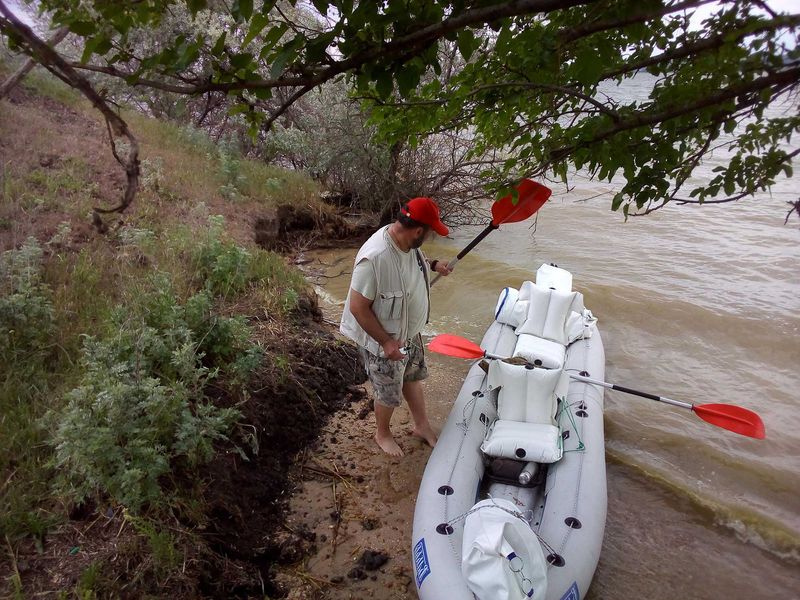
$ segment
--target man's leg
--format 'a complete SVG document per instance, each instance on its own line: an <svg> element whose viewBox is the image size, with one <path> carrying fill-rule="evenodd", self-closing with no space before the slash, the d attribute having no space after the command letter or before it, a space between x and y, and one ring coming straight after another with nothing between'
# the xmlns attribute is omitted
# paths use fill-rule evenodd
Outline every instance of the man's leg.
<svg viewBox="0 0 800 600"><path fill-rule="evenodd" d="M403 451L391 435L390 422L394 409L400 405L402 390L402 380L404 367L402 363L375 356L364 349L360 349L374 394L374 408L376 423L376 430L374 438L379 447L389 455L397 457L403 456Z"/></svg>
<svg viewBox="0 0 800 600"><path fill-rule="evenodd" d="M438 438L431 427L427 417L423 391L422 382L418 380L416 381L406 381L403 385L403 394L408 404L414 424L414 428L412 434L425 440L431 447L435 446Z"/></svg>
<svg viewBox="0 0 800 600"><path fill-rule="evenodd" d="M399 457L404 455L402 450L393 437L390 428L390 423L394 408L393 407L385 406L376 401L374 404L374 409L376 420L376 432L374 437L376 442L381 449L389 455Z"/></svg>

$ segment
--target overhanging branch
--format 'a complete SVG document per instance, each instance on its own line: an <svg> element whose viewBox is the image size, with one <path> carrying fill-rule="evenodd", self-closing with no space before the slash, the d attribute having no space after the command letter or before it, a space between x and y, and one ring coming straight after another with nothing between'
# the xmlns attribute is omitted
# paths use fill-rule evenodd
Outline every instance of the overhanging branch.
<svg viewBox="0 0 800 600"><path fill-rule="evenodd" d="M28 26L21 22L11 10L0 0L0 31L11 36L21 44L29 55L55 75L66 82L72 87L80 91L105 118L109 127L117 135L123 136L128 139L130 146L129 154L126 160L120 159L112 145L115 157L126 170L127 184L121 203L116 207L109 209L95 207L95 221L101 223L98 213L123 212L134 199L138 186L139 175L138 144L136 139L125 122L94 89L90 83L78 73L52 48L35 34Z"/></svg>

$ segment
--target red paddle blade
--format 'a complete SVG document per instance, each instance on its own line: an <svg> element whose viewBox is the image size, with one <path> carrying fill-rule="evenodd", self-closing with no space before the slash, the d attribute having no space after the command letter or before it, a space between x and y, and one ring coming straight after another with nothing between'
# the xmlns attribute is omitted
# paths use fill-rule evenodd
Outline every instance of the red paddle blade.
<svg viewBox="0 0 800 600"><path fill-rule="evenodd" d="M449 356L460 358L482 358L485 354L483 349L478 345L464 338L449 334L440 334L433 338L427 347L432 351Z"/></svg>
<svg viewBox="0 0 800 600"><path fill-rule="evenodd" d="M507 195L495 202L492 206L492 225L497 226L503 223L510 223L523 221L539 210L551 195L551 190L543 185L528 179L523 179L517 187L518 196L515 202L512 194Z"/></svg>
<svg viewBox="0 0 800 600"><path fill-rule="evenodd" d="M704 404L702 405L695 405L691 408L700 418L712 424L745 436L761 439L765 439L765 427L759 415L747 409L735 405L719 404Z"/></svg>

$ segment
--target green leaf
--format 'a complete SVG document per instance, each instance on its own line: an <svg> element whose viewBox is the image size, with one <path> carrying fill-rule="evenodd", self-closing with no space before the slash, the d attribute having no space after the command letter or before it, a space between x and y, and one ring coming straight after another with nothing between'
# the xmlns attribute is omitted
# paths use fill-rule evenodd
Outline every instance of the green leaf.
<svg viewBox="0 0 800 600"><path fill-rule="evenodd" d="M89 39L85 44L83 53L80 60L81 63L85 64L93 54L103 55L111 49L111 40L106 35L101 33Z"/></svg>
<svg viewBox="0 0 800 600"><path fill-rule="evenodd" d="M313 0L313 5L321 15L325 16L327 15L327 11L329 4L326 0Z"/></svg>
<svg viewBox="0 0 800 600"><path fill-rule="evenodd" d="M95 23L88 21L82 21L78 20L73 22L69 24L70 31L80 36L86 37L95 33L97 27Z"/></svg>
<svg viewBox="0 0 800 600"><path fill-rule="evenodd" d="M404 97L408 97L411 92L413 92L419 83L420 79L420 74L417 68L412 65L404 65L395 75L399 92Z"/></svg>
<svg viewBox="0 0 800 600"><path fill-rule="evenodd" d="M473 33L469 30L463 30L458 33L457 45L460 52L465 61L469 61L469 60L480 42L475 37Z"/></svg>
<svg viewBox="0 0 800 600"><path fill-rule="evenodd" d="M236 54L230 57L230 61L232 66L236 69L242 69L248 67L251 63L253 59L252 54L248 53L239 53L241 54Z"/></svg>
<svg viewBox="0 0 800 600"><path fill-rule="evenodd" d="M252 18L248 32L243 40L242 45L245 46L251 42L254 38L260 34L269 22L269 16L262 13L258 13Z"/></svg>
<svg viewBox="0 0 800 600"><path fill-rule="evenodd" d="M252 15L253 9L253 0L235 0L231 12L232 15L237 22L241 20L248 21Z"/></svg>
<svg viewBox="0 0 800 600"><path fill-rule="evenodd" d="M176 71L181 71L196 61L200 54L199 43L197 42L186 45L181 53L177 58L171 67Z"/></svg>
<svg viewBox="0 0 800 600"><path fill-rule="evenodd" d="M207 0L187 0L187 5L189 9L193 16L194 16L201 10L205 9L207 6Z"/></svg>
<svg viewBox="0 0 800 600"><path fill-rule="evenodd" d="M594 49L586 47L580 50L576 55L574 63L571 69L570 69L574 78L583 85L588 85L594 83L602 69L601 58Z"/></svg>
<svg viewBox="0 0 800 600"><path fill-rule="evenodd" d="M225 49L225 43L227 31L223 31L223 32L217 39L211 51L213 55L220 59Z"/></svg>
<svg viewBox="0 0 800 600"><path fill-rule="evenodd" d="M372 75L375 78L376 90L380 98L385 100L385 99L389 98L393 90L393 81L391 73L387 71L378 71Z"/></svg>
<svg viewBox="0 0 800 600"><path fill-rule="evenodd" d="M297 55L299 50L299 46L302 45L302 39L298 36L285 45L273 60L270 70L270 75L273 79L279 77L284 71L286 67Z"/></svg>
<svg viewBox="0 0 800 600"><path fill-rule="evenodd" d="M310 39L306 45L305 56L306 62L315 63L323 60L327 49L335 37L335 32L327 32Z"/></svg>
<svg viewBox="0 0 800 600"><path fill-rule="evenodd" d="M232 116L249 112L250 106L246 104L237 104L233 106L228 110L228 115Z"/></svg>

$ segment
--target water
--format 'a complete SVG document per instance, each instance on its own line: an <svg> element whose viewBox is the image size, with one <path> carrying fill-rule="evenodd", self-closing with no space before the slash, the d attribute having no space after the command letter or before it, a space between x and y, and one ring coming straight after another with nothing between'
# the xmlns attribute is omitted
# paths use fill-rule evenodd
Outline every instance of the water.
<svg viewBox="0 0 800 600"><path fill-rule="evenodd" d="M797 216L784 225L788 201L798 198L796 184L779 181L770 194L728 205L668 207L649 216L623 221L622 215L609 210L615 184L597 183L576 175L570 193L554 188L553 198L539 211L534 234L530 222L506 225L490 235L432 291L433 312L427 335L448 332L479 341L490 321L499 290L507 285L518 286L544 262L553 262L573 272L575 289L584 292L586 304L599 319L607 355L607 381L697 404L721 402L739 405L757 412L766 424L767 440L753 440L707 424L691 412L616 392L607 392L605 420L608 467L609 510L603 551L590 594L590 599L665 598L798 598L800 594L800 432L798 365L800 358L800 278L797 274L797 250L800 238ZM451 258L479 231L479 227L454 231L451 238L424 246L429 257ZM431 367L458 379L469 365L431 355ZM428 398L433 423L443 423L453 398ZM348 276L327 280L326 292L339 303L347 292ZM324 260L345 259L330 271L349 269L354 250L329 253ZM699 175L710 177L719 156L705 163Z"/></svg>

